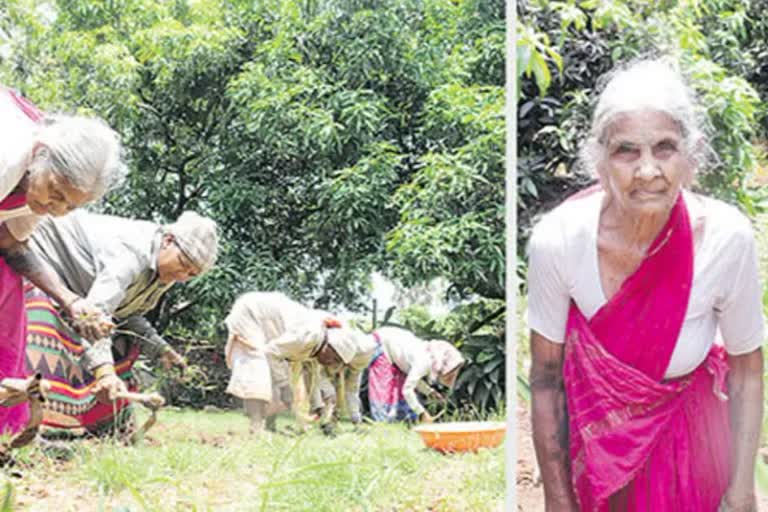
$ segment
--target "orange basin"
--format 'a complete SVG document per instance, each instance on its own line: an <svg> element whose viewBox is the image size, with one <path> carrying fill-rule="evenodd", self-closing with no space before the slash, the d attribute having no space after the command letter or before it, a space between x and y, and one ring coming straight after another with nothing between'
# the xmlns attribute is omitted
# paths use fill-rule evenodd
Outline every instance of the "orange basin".
<svg viewBox="0 0 768 512"><path fill-rule="evenodd" d="M507 425L503 422L448 422L420 425L412 429L420 434L426 446L444 453L451 452L475 452L480 448L491 448L499 446L503 442Z"/></svg>

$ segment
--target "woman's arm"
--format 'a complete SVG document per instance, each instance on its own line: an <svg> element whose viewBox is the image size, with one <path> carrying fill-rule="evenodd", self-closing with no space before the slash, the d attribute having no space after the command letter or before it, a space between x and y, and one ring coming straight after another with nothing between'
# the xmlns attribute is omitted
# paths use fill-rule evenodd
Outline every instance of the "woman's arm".
<svg viewBox="0 0 768 512"><path fill-rule="evenodd" d="M122 321L120 325L122 330L128 331L137 335L134 339L138 342L144 352L151 358L158 359L164 369L169 370L175 365L181 368L186 368L186 362L157 331L145 317L141 315L133 315Z"/></svg>
<svg viewBox="0 0 768 512"><path fill-rule="evenodd" d="M415 388L418 392L426 396L435 398L439 400L443 400L444 398L440 393L433 388L422 379L420 379Z"/></svg>
<svg viewBox="0 0 768 512"><path fill-rule="evenodd" d="M65 286L63 282L54 271L22 242L17 240L11 233L6 224L2 223L0 227L0 255L16 273L25 277L35 285L51 297L62 307L68 310L76 300L80 297Z"/></svg>
<svg viewBox="0 0 768 512"><path fill-rule="evenodd" d="M167 342L143 315L133 315L119 322L121 329L127 331L137 334L136 340L149 357L159 357L173 348Z"/></svg>
<svg viewBox="0 0 768 512"><path fill-rule="evenodd" d="M579 511L570 479L568 436L568 420L566 406L566 399L562 371L564 355L564 345L553 342L532 330L531 335L531 346L532 364L530 372L530 380L532 403L532 422L534 446L543 481L545 497L546 512Z"/></svg>
<svg viewBox="0 0 768 512"><path fill-rule="evenodd" d="M411 410L416 414L417 418L429 420L429 414L424 415L426 411L418 397L416 391L419 388L424 389L419 385L422 381L422 378L426 377L429 373L431 361L427 359L426 364L420 364L420 362L415 362L412 366L403 384L402 394Z"/></svg>
<svg viewBox="0 0 768 512"><path fill-rule="evenodd" d="M318 365L318 381L317 385L321 395L323 404L323 408L319 420L320 428L325 435L331 437L335 436L333 425L333 416L335 411L337 399L336 390L333 380L335 376L330 374L327 368Z"/></svg>
<svg viewBox="0 0 768 512"><path fill-rule="evenodd" d="M732 230L727 246L730 251L721 257L727 257L728 278L719 280L723 288L717 295L719 299L716 305L719 327L728 356L729 373L728 378L728 401L731 431L731 470L730 481L722 502L727 511L756 511L754 474L763 414L763 359L761 347L765 339L765 332L762 297L763 293L758 246L750 220L743 216L729 223Z"/></svg>
<svg viewBox="0 0 768 512"><path fill-rule="evenodd" d="M747 354L735 356L729 356L728 361L730 369L728 379L728 389L732 442L731 440L732 464L730 482L723 499L724 504L729 512L757 512L755 492L755 465L759 444L763 413L763 359L762 348L758 349Z"/></svg>

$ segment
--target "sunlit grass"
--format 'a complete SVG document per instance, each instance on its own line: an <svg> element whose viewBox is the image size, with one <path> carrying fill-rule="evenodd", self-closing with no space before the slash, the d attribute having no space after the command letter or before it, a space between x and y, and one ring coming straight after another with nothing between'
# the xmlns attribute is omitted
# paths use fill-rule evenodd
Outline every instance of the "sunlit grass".
<svg viewBox="0 0 768 512"><path fill-rule="evenodd" d="M403 425L375 425L356 428L341 423L338 437L330 440L315 430L298 437L270 434L260 437L248 436L246 418L238 412L203 412L166 410L161 412L159 424L149 432L148 439L134 447L119 446L112 441L71 443L76 453L67 463L54 463L33 446L19 451L21 478L8 477L14 488L14 510L98 511L224 511L233 510L274 511L500 511L503 507L504 480L503 447L472 454L444 455L425 449L418 435ZM285 427L290 420L281 418L279 427Z"/></svg>

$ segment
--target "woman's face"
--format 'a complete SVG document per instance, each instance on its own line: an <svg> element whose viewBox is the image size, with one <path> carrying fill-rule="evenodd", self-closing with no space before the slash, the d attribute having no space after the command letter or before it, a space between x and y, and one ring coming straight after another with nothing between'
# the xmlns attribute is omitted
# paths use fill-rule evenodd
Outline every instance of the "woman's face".
<svg viewBox="0 0 768 512"><path fill-rule="evenodd" d="M50 169L39 169L29 175L26 191L26 198L27 204L34 213L40 215L49 214L53 216L60 216L64 215L88 202L91 198L89 194L75 187L66 179L59 176Z"/></svg>
<svg viewBox="0 0 768 512"><path fill-rule="evenodd" d="M165 233L157 261L158 280L162 283L166 284L179 282L180 283L185 282L201 273L200 269L193 263L189 259L180 248L173 235Z"/></svg>
<svg viewBox="0 0 768 512"><path fill-rule="evenodd" d="M443 385L449 388L452 388L458 376L461 366L461 365L456 367L450 371L444 374L441 374L438 378L438 382Z"/></svg>
<svg viewBox="0 0 768 512"><path fill-rule="evenodd" d="M621 209L631 214L642 215L665 213L671 209L683 185L692 179L694 166L687 154L678 124L667 114L656 111L639 111L620 115L608 128L604 143L605 153L598 165L598 171L602 185Z"/></svg>
<svg viewBox="0 0 768 512"><path fill-rule="evenodd" d="M342 361L340 357L330 344L325 343L319 352L315 356L317 360L321 365L332 368L336 368L342 364Z"/></svg>

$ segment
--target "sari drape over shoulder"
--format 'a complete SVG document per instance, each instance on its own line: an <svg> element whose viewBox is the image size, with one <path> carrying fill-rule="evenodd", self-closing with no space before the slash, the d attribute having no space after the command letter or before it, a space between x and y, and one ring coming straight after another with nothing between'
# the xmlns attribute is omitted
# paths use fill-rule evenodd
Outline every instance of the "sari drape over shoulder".
<svg viewBox="0 0 768 512"><path fill-rule="evenodd" d="M589 321L572 302L566 330L565 362L563 368L569 418L569 439L572 481L581 510L664 511L715 511L728 483L730 431L727 406L723 392L727 367L723 347L715 346L697 370L679 378L664 381L664 376L684 321L692 286L694 262L693 236L685 203L680 195L665 226L650 248L641 266L623 284L620 290Z"/></svg>
<svg viewBox="0 0 768 512"><path fill-rule="evenodd" d="M8 377L17 378L25 376L24 357L27 330L22 283L21 277L0 256L0 379ZM27 402L8 408L0 407L0 433L20 431L27 423L29 416L29 408ZM8 94L16 107L20 109L27 118L39 123L43 114L31 103L14 91L0 86L0 94ZM0 211L5 212L4 218L9 218L18 213L13 211L26 207L26 193L15 191L0 198ZM0 154L0 172L5 172L2 168L5 154Z"/></svg>
<svg viewBox="0 0 768 512"><path fill-rule="evenodd" d="M27 330L21 277L0 256L0 379L7 378L19 378L25 376L24 361L24 354L26 335ZM21 430L28 421L29 411L27 402L11 407L0 407L0 433L8 432L15 433ZM26 202L25 194L15 193L0 200L0 211L14 210L23 206Z"/></svg>

